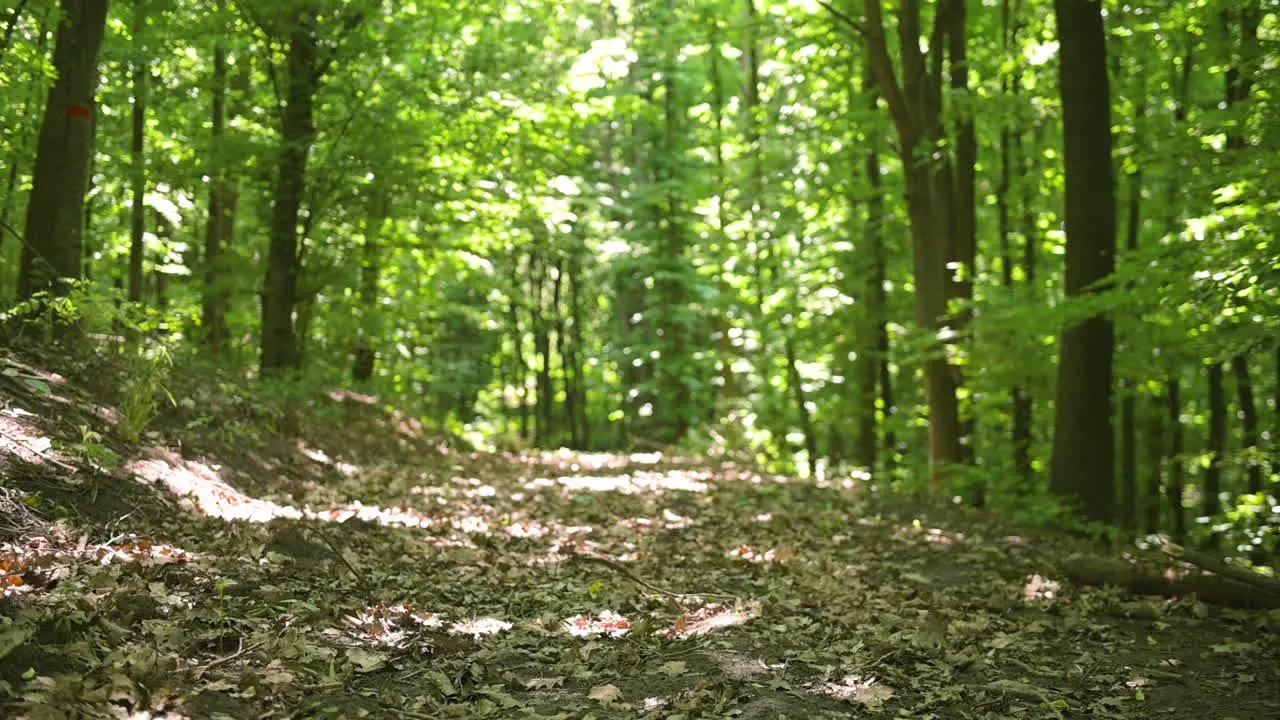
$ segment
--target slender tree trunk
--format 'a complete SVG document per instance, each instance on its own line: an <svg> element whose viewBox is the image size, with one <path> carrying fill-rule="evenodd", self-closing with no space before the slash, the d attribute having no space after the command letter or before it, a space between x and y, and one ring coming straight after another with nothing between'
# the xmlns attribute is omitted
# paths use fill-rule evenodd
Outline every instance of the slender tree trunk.
<svg viewBox="0 0 1280 720"><path fill-rule="evenodd" d="M1138 509L1138 487L1139 483L1137 423L1139 382L1127 377L1122 380L1121 420L1120 499L1120 526L1130 530L1139 526ZM1128 191L1126 234L1126 249L1131 255L1139 248L1142 224L1141 213L1141 199L1143 183L1141 168L1135 164L1135 168L1128 176ZM1139 79L1138 90L1135 94L1134 145L1139 146L1141 127L1145 117L1146 83Z"/></svg>
<svg viewBox="0 0 1280 720"><path fill-rule="evenodd" d="M1114 271L1115 235L1115 182L1112 166L1112 141L1106 44L1101 5L1080 0L1054 0L1060 43L1059 71L1064 119L1067 241L1065 290L1068 295L1082 295L1096 290ZM1076 502L1089 519L1104 522L1114 521L1115 466L1112 403L1114 328L1109 317L1098 315L1064 330L1061 336L1051 482L1051 490Z"/></svg>
<svg viewBox="0 0 1280 720"><path fill-rule="evenodd" d="M898 82L897 73L889 52L880 0L864 0L866 40L873 74L888 105L897 130L899 151L905 168L907 204L911 235L916 299L916 319L920 328L938 335L952 334L947 326L955 321L947 318L949 286L946 263L956 247L953 243L954 178L945 152L939 152L946 136L942 117L941 66L948 26L947 12L954 11L952 0L940 5L928 56L920 48L920 4L910 1L899 6L898 29L902 59L902 86ZM944 355L945 347L936 347L934 356L924 364L929 419L928 423L932 487L935 493L941 492L952 466L966 459L962 444L957 392L959 377Z"/></svg>
<svg viewBox="0 0 1280 720"><path fill-rule="evenodd" d="M24 299L44 290L65 293L68 287L60 281L78 279L81 274L85 191L94 130L94 99L99 78L98 59L105 32L107 0L62 0L61 16L56 35L54 57L56 79L47 96L28 205L19 277L19 297Z"/></svg>
<svg viewBox="0 0 1280 720"><path fill-rule="evenodd" d="M853 410L858 420L854 461L867 472L874 474L879 451L877 433L877 388L881 364L885 359L878 347L885 323L884 280L882 275L884 200L882 193L881 158L872 133L864 133L866 148L862 149L857 142L851 143L855 153L854 163L861 157L870 192L865 200L866 218L862 226L864 251L857 253L865 260L857 265L863 280L859 295L861 300L856 337L857 343L857 357L854 380L857 390ZM869 66L863 71L862 88L865 101L874 111L878 100ZM849 198L850 214L854 219L863 203L851 190Z"/></svg>
<svg viewBox="0 0 1280 720"><path fill-rule="evenodd" d="M951 213L952 223L948 257L949 263L954 263L948 285L948 300L968 304L972 302L977 253L976 203L976 168L978 152L975 125L971 108L962 105L954 127L955 156ZM969 93L969 65L967 57L967 0L955 0L948 6L948 57L951 91L958 97L967 97ZM960 406L960 425L961 459L966 464L975 464L976 416L973 410L974 400L971 394ZM972 309L963 306L952 318L952 326L962 337L972 321ZM985 485L980 482L974 488L974 505L985 505ZM957 390L965 384L962 365L952 365Z"/></svg>
<svg viewBox="0 0 1280 720"><path fill-rule="evenodd" d="M1212 520L1221 511L1220 496L1222 489L1221 476L1226 447L1227 421L1227 406L1223 364L1215 361L1209 364L1207 374L1209 402L1209 426L1206 448L1209 458L1205 471L1202 490L1202 514ZM1210 537L1209 546L1217 546L1217 535Z"/></svg>
<svg viewBox="0 0 1280 720"><path fill-rule="evenodd" d="M518 296L521 290L520 275L520 254L516 251L512 256L510 279L510 297L508 306L509 330L513 345L514 369L512 381L516 387L519 421L519 432L521 440L529 440L529 410L527 400L527 363L523 353L524 336L520 318Z"/></svg>
<svg viewBox="0 0 1280 720"><path fill-rule="evenodd" d="M816 432L807 405L806 395L798 368L795 344L790 329L784 334L784 349L788 371L788 380L796 407L807 455L806 464L809 478L816 477L816 472L818 452Z"/></svg>
<svg viewBox="0 0 1280 720"><path fill-rule="evenodd" d="M1149 406L1149 410L1146 438L1146 455L1147 471L1146 494L1144 505L1144 531L1149 534L1161 532L1161 495L1163 480L1163 468L1165 447L1165 420L1164 415L1155 398L1151 398L1152 402Z"/></svg>
<svg viewBox="0 0 1280 720"><path fill-rule="evenodd" d="M1247 465L1247 492L1252 493L1260 493L1264 486L1263 465L1257 455L1259 440L1259 422L1254 393L1247 357L1241 353L1232 358L1231 364L1237 387L1238 403L1240 409L1242 438L1242 450L1245 456Z"/></svg>
<svg viewBox="0 0 1280 720"><path fill-rule="evenodd" d="M367 383L372 379L376 365L377 355L374 344L381 339L381 294L380 287L382 251L381 238L390 217L390 191L382 178L375 178L374 186L370 188L368 213L361 248L361 273L359 294L360 312L360 329L353 355L352 377L355 383Z"/></svg>
<svg viewBox="0 0 1280 720"><path fill-rule="evenodd" d="M570 339L573 352L570 360L573 382L572 402L569 408L569 421L573 434L575 445L582 449L590 449L590 425L587 404L586 375L583 363L586 353L584 345L583 316L581 305L582 262L581 249L576 247L570 258L568 279L569 283L571 335Z"/></svg>
<svg viewBox="0 0 1280 720"><path fill-rule="evenodd" d="M294 317L300 267L298 223L307 182L306 174L309 151L314 139L314 103L319 81L318 47L315 11L304 12L289 33L287 89L281 128L281 143L270 233L270 240L262 307L262 342L260 363L263 375L279 374L299 367Z"/></svg>
<svg viewBox="0 0 1280 720"><path fill-rule="evenodd" d="M131 185L132 183L128 297L132 303L142 302L143 294L145 245L145 200L147 180L145 149L145 136L148 75L150 71L146 48L142 44L142 37L146 31L146 11L142 0L134 0L134 12L132 29L134 56L131 63L131 77L133 92L131 134Z"/></svg>
<svg viewBox="0 0 1280 720"><path fill-rule="evenodd" d="M1166 491L1172 520L1172 538L1179 543L1185 543L1187 536L1185 513L1183 505L1185 482L1185 467L1182 455L1184 451L1184 431L1181 415L1180 382L1177 378L1170 378L1167 383L1166 396L1170 433L1169 456L1169 483Z"/></svg>
<svg viewBox="0 0 1280 720"><path fill-rule="evenodd" d="M230 296L226 283L228 271L226 253L232 242L238 197L238 187L232 176L226 138L228 75L228 54L220 35L215 45L212 76L210 185L209 192L209 212L205 236L203 265L202 316L203 338L207 351L216 356L226 353L230 335L227 324ZM241 98L247 93L249 80L248 68L240 67L234 82ZM217 13L225 17L227 10L227 0L218 0Z"/></svg>

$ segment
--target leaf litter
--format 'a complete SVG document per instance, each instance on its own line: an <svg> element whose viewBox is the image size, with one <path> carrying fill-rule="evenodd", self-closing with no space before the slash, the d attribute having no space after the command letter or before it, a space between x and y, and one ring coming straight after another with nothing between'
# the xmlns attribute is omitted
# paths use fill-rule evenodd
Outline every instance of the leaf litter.
<svg viewBox="0 0 1280 720"><path fill-rule="evenodd" d="M316 404L317 418L288 442L250 422L232 444L172 422L185 450L137 448L92 489L100 502L138 482L147 492L134 511L106 521L77 520L73 492L58 496L73 512L44 535L31 531L0 546L0 716L36 719L84 714L118 718L363 717L850 717L852 713L926 717L1162 717L1171 710L1254 719L1279 716L1280 616L1211 609L1191 599L1154 599L1069 584L1051 562L1072 543L952 510L896 507L865 491L855 478L812 483L657 453L625 455L572 452L473 453L360 397L338 393ZM11 448L8 493L53 494L48 467L27 472L41 458ZM23 419L29 437L50 437L35 416Z"/></svg>

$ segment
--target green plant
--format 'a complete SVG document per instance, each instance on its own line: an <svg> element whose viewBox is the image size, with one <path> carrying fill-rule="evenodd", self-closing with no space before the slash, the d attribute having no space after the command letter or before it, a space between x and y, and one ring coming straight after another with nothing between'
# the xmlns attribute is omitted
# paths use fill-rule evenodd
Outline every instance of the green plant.
<svg viewBox="0 0 1280 720"><path fill-rule="evenodd" d="M138 442L142 433L158 411L161 394L173 405L177 404L164 385L172 365L172 358L167 347L158 343L148 347L138 347L129 351L124 366L121 386L122 396L118 409L120 414L118 428L123 438L129 442Z"/></svg>

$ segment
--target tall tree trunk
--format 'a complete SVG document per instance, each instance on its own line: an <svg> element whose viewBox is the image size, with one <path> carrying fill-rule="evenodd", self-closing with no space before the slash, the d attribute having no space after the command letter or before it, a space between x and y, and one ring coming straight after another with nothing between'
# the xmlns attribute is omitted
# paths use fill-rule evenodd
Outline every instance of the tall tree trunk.
<svg viewBox="0 0 1280 720"><path fill-rule="evenodd" d="M1115 180L1112 167L1112 140L1106 46L1101 4L1079 0L1054 0L1060 43L1059 71L1064 121L1066 187L1065 215L1067 236L1065 292L1070 296L1091 293L1113 273L1115 248ZM1109 317L1098 315L1063 330L1060 342L1051 481L1051 490L1077 503L1087 518L1103 522L1114 521L1115 466L1112 403L1114 328Z"/></svg>
<svg viewBox="0 0 1280 720"><path fill-rule="evenodd" d="M570 257L568 274L570 305L570 345L572 351L568 366L573 379L572 390L568 395L570 401L568 407L569 421L575 446L581 449L590 449L590 427L587 403L587 395L584 362L586 353L584 345L583 318L581 298L582 268L582 248L575 248Z"/></svg>
<svg viewBox="0 0 1280 720"><path fill-rule="evenodd" d="M818 452L816 432L807 405L806 395L798 368L796 348L792 332L789 328L784 335L784 349L788 372L788 381L796 407L807 455L806 464L809 478L816 477L816 473Z"/></svg>
<svg viewBox="0 0 1280 720"><path fill-rule="evenodd" d="M1165 447L1165 418L1156 398L1150 398L1146 438L1146 452L1147 476L1143 531L1149 534L1158 533L1163 529L1160 522L1161 514L1161 495L1163 480L1163 468Z"/></svg>
<svg viewBox="0 0 1280 720"><path fill-rule="evenodd" d="M1257 454L1259 439L1259 423L1252 382L1247 357L1242 354L1236 354L1231 361L1232 371L1236 381L1241 423L1241 448L1246 459L1247 490L1250 494L1262 492L1264 485L1263 466Z"/></svg>
<svg viewBox="0 0 1280 720"><path fill-rule="evenodd" d="M866 219L861 225L863 240L857 253L861 261L856 268L862 280L858 298L858 324L856 329L857 355L853 380L856 390L852 411L857 419L854 462L866 472L874 474L879 451L877 433L877 388L881 362L885 359L877 348L885 321L884 294L884 279L881 275L881 257L884 253L883 242L884 203L879 151L872 132L867 132L850 144L854 155L852 166L861 160L869 189L865 202ZM869 65L863 70L862 83L863 100L874 110L879 100ZM864 203L853 189L857 185L851 181L848 201L851 218L856 219ZM850 222L851 231L858 223Z"/></svg>
<svg viewBox="0 0 1280 720"><path fill-rule="evenodd" d="M897 130L899 150L905 169L908 214L910 221L918 326L936 336L951 334L947 312L949 285L946 262L953 249L951 216L954 209L952 167L939 150L946 136L942 118L941 62L948 26L947 14L958 0L950 0L940 5L928 56L920 49L920 15L918 2L903 3L898 10L898 26L902 59L902 86L898 84L897 74L889 52L880 0L863 0L866 18L865 32L873 75L888 105ZM936 347L934 356L925 362L925 372L932 485L935 492L941 492L950 468L965 459L961 438L958 397L958 376L944 355L945 347Z"/></svg>
<svg viewBox="0 0 1280 720"><path fill-rule="evenodd" d="M1185 482L1185 465L1182 456L1184 449L1184 431L1181 415L1180 382L1176 377L1172 377L1167 381L1166 396L1170 435L1169 454L1169 481L1166 493L1172 520L1172 538L1179 543L1185 543L1187 537L1185 511L1183 505Z"/></svg>
<svg viewBox="0 0 1280 720"><path fill-rule="evenodd" d="M150 72L147 50L142 44L142 37L146 32L146 9L143 0L134 0L134 12L131 30L133 43L133 57L131 63L131 79L133 88L131 134L131 212L128 299L137 304L142 301L143 294L145 247L145 201L147 180L145 146L146 109L148 76Z"/></svg>
<svg viewBox="0 0 1280 720"><path fill-rule="evenodd" d="M280 374L299 366L294 317L300 267L298 224L307 181L306 174L309 151L314 139L314 101L319 82L318 42L316 32L316 11L305 11L290 30L287 57L287 89L281 128L281 144L270 231L270 239L262 306L262 340L260 364L263 375Z"/></svg>
<svg viewBox="0 0 1280 720"><path fill-rule="evenodd" d="M65 293L68 287L60 281L78 279L81 273L85 190L94 130L94 99L98 82L98 60L105 32L108 0L63 0L55 42L54 61L56 79L47 96L28 205L20 265L18 293L24 300L39 292L51 289L56 293Z"/></svg>
<svg viewBox="0 0 1280 720"><path fill-rule="evenodd" d="M359 295L360 314L360 329L353 355L352 379L357 383L367 383L373 378L377 358L375 344L381 337L382 324L380 307L381 297L380 287L381 265L381 237L390 218L390 191L383 179L378 177L370 189L368 210L361 248L361 269Z"/></svg>
<svg viewBox="0 0 1280 720"><path fill-rule="evenodd" d="M1205 471L1202 490L1202 514L1212 520L1217 516L1221 509L1220 496L1222 489L1221 476L1226 448L1227 422L1227 403L1225 390L1224 371L1222 362L1213 361L1209 364L1207 374L1209 405L1209 426L1206 448L1209 458ZM1217 537L1213 534L1208 542L1209 546L1217 546Z"/></svg>
<svg viewBox="0 0 1280 720"><path fill-rule="evenodd" d="M1121 449L1120 468L1120 526L1130 530L1139 527L1138 509L1139 481L1137 423L1139 381L1127 377L1122 379L1121 421L1120 442ZM1141 166L1135 163L1134 168L1127 176L1128 188L1126 230L1126 252L1133 254L1139 249L1142 225L1141 212L1141 201L1143 182ZM1146 82L1139 78L1138 88L1133 101L1135 105L1134 134L1132 141L1136 150L1140 145L1141 127L1145 117Z"/></svg>
<svg viewBox="0 0 1280 720"><path fill-rule="evenodd" d="M228 79L228 55L221 33L215 43L212 76L210 184L209 191L209 209L204 245L201 321L204 343L208 352L216 356L226 352L230 335L227 324L230 296L226 283L228 269L225 254L233 239L238 193L237 185L232 176L226 138ZM241 66L234 82L242 97L248 91L249 70ZM225 18L227 11L227 0L217 0L218 15Z"/></svg>
<svg viewBox="0 0 1280 720"><path fill-rule="evenodd" d="M973 108L962 104L953 132L955 145L954 180L950 212L952 219L948 258L952 266L948 286L948 299L966 305L972 302L977 256L976 200L976 166L978 153ZM969 65L967 57L967 0L955 0L946 8L950 26L947 30L950 89L956 97L966 98L969 93ZM960 436L962 461L966 464L975 463L976 416L973 410L974 399L971 394L960 407ZM972 309L963 306L951 319L952 327L962 338L972 319ZM975 486L974 505L985 505L985 485L980 482ZM952 365L957 390L964 384L963 366Z"/></svg>
<svg viewBox="0 0 1280 720"><path fill-rule="evenodd" d="M527 363L523 353L524 336L519 313L520 304L517 298L521 290L520 277L520 252L512 253L512 262L510 274L510 297L508 303L509 332L513 345L513 359L514 369L512 381L516 389L518 406L519 424L519 432L521 440L527 440L530 434L529 421L529 408L527 400Z"/></svg>

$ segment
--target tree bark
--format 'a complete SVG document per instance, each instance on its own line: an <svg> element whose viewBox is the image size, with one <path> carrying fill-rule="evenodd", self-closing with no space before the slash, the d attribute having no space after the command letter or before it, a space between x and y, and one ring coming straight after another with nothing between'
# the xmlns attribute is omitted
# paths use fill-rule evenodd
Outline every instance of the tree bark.
<svg viewBox="0 0 1280 720"><path fill-rule="evenodd" d="M899 151L904 165L916 294L916 318L920 328L940 337L954 334L947 317L948 281L946 262L953 252L951 218L954 208L952 171L949 162L932 157L946 139L942 119L941 77L942 43L947 33L947 12L957 0L941 3L927 57L920 49L920 5L913 0L901 4L898 17L903 81L900 87L885 36L882 7L880 0L864 0L866 18L865 35L870 53L870 64L879 88L888 105L897 130ZM957 394L958 376L944 354L945 348L937 347L935 356L924 363L929 414L930 461L933 490L940 493L951 466L964 460Z"/></svg>
<svg viewBox="0 0 1280 720"><path fill-rule="evenodd" d="M1237 387L1238 404L1240 409L1241 427L1241 447L1246 463L1247 491L1252 494L1260 493L1264 486L1263 466L1257 455L1257 449L1259 442L1259 423L1252 382L1247 357L1241 353L1232 358L1231 364Z"/></svg>
<svg viewBox="0 0 1280 720"><path fill-rule="evenodd" d="M28 205L19 272L19 298L26 299L45 289L64 294L69 287L62 281L79 279L82 267L84 201L94 129L94 99L98 83L98 60L105 32L108 0L63 0L55 42L54 65L57 77L47 96Z"/></svg>
<svg viewBox="0 0 1280 720"><path fill-rule="evenodd" d="M281 141L270 231L270 239L262 307L262 340L260 364L263 375L278 375L299 367L294 317L300 267L298 224L306 186L307 161L314 138L314 104L319 82L319 62L315 10L304 11L289 32L287 58L287 87L281 127Z"/></svg>
<svg viewBox="0 0 1280 720"><path fill-rule="evenodd" d="M1065 292L1070 296L1096 291L1114 271L1115 237L1115 180L1113 172L1109 82L1101 4L1084 0L1054 0L1060 43L1059 72L1064 122L1066 188L1065 215L1067 238ZM1099 315L1063 330L1060 343L1051 480L1050 489L1076 503L1089 519L1107 523L1115 520L1115 467L1112 401L1114 330L1111 318Z"/></svg>
<svg viewBox="0 0 1280 720"><path fill-rule="evenodd" d="M143 0L134 0L134 12L131 30L134 56L131 62L131 79L133 88L131 127L131 212L128 297L132 303L141 303L143 296L145 245L145 200L147 179L145 151L145 140L147 85L150 68L142 38L146 31L146 14Z"/></svg>
<svg viewBox="0 0 1280 720"><path fill-rule="evenodd" d="M380 284L381 270L381 237L390 218L390 191L383 178L375 178L369 193L368 213L361 245L361 269L359 295L361 321L358 339L353 354L352 378L355 383L367 383L373 378L377 357L375 343L381 336Z"/></svg>
<svg viewBox="0 0 1280 720"><path fill-rule="evenodd" d="M1221 510L1220 495L1222 490L1221 475L1226 447L1227 421L1227 405L1225 389L1224 370L1222 363L1214 361L1209 364L1207 374L1209 410L1209 427L1205 450L1209 457L1204 476L1202 491L1202 507L1201 514L1211 519L1215 518ZM1217 536L1212 534L1207 544L1212 547L1217 545Z"/></svg>
<svg viewBox="0 0 1280 720"><path fill-rule="evenodd" d="M1174 376L1167 381L1166 399L1169 423L1170 442L1169 447L1169 482L1166 492L1172 520L1172 537L1179 543L1185 542L1187 534L1183 499L1185 484L1185 467L1182 456L1184 449L1184 431L1181 416L1180 381Z"/></svg>

